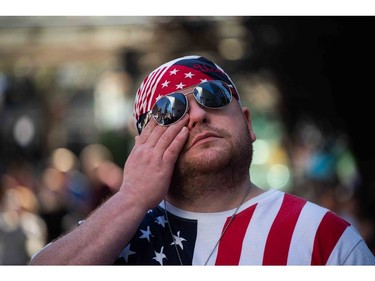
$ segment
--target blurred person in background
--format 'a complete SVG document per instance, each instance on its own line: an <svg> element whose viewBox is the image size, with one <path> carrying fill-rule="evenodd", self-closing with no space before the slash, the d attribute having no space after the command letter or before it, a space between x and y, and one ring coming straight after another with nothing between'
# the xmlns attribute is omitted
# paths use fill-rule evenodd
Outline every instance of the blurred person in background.
<svg viewBox="0 0 375 281"><path fill-rule="evenodd" d="M0 264L5 265L23 265L28 263L33 253L43 247L47 240L47 228L42 218L38 215L39 209L38 199L29 187L23 186L15 178L8 174L4 174L1 178L0 187Z"/></svg>
<svg viewBox="0 0 375 281"><path fill-rule="evenodd" d="M138 89L134 109L134 116L139 135L135 137L135 144L124 166L122 183L119 190L90 215L85 221L70 232L49 244L33 256L29 264L74 264L175 265L375 265L374 257L361 236L353 226L330 210L299 197L272 188L267 190L255 185L251 180L249 171L253 154L253 144L256 140L249 109L242 106L239 94L233 82L223 69L211 61L200 56L186 56L165 63L149 74Z"/></svg>
<svg viewBox="0 0 375 281"><path fill-rule="evenodd" d="M50 153L48 164L42 172L38 188L37 196L40 203L40 209L39 213L46 223L48 230L48 242L58 238L61 234L74 228L77 222L83 219L96 208L109 196L115 191L110 188L120 186L122 175L121 169L112 162L110 151L102 145L96 144L92 144L85 147L81 152L78 159L73 152L65 148L57 148Z"/></svg>

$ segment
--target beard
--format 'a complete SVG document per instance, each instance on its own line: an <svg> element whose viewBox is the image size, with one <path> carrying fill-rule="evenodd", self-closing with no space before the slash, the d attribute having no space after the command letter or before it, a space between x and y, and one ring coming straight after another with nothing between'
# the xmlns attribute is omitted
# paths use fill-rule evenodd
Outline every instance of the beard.
<svg viewBox="0 0 375 281"><path fill-rule="evenodd" d="M177 199L186 201L193 201L198 198L231 192L236 189L238 185L249 177L249 168L252 160L253 152L253 147L249 131L244 121L239 134L231 135L226 131L221 129L215 129L213 130L225 139L226 143L225 147L219 150L219 148L210 148L210 144L207 144L208 150L193 158L188 158L185 154L181 154L176 163L171 182L169 191L170 195Z"/></svg>

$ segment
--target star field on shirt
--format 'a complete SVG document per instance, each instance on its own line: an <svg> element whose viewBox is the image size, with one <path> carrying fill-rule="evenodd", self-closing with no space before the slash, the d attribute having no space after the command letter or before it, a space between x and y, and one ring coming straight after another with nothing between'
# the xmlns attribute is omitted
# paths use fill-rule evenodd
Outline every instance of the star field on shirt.
<svg viewBox="0 0 375 281"><path fill-rule="evenodd" d="M184 220L183 225L188 226L183 229L189 229L192 233L186 233L185 237L180 230L174 231L172 225L173 240L167 224L169 223L165 216L164 211L160 206L158 208L151 210L147 213L146 218L139 228L138 234L137 234L120 254L118 259L123 259L127 265L139 262L143 264L157 265L174 264L180 264L176 251L175 244L179 248L181 257L187 265L192 263L192 251L186 250L185 245L190 244L190 248L194 248L196 237L196 221L192 220ZM169 214L169 219L172 220L176 219L173 214Z"/></svg>

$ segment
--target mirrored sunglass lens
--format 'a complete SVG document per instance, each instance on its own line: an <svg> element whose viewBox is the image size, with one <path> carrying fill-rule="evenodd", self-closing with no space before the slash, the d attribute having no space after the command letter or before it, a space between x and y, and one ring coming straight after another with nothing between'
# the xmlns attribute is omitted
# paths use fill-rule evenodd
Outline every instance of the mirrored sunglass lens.
<svg viewBox="0 0 375 281"><path fill-rule="evenodd" d="M219 108L225 106L229 104L231 100L231 94L229 90L223 84L219 82L215 82L211 81L212 82L207 82L203 83L196 87L194 91L194 95L199 103L204 106L211 108Z"/></svg>
<svg viewBox="0 0 375 281"><path fill-rule="evenodd" d="M158 124L163 125L168 125L172 124L176 122L183 117L186 111L186 98L183 94L179 93L175 93L163 97L158 100L154 105L152 111L152 115Z"/></svg>

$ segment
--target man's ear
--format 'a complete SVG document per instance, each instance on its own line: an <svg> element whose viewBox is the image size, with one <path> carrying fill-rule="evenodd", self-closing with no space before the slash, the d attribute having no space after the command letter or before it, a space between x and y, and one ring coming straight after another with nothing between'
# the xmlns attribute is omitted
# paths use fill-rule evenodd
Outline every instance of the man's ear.
<svg viewBox="0 0 375 281"><path fill-rule="evenodd" d="M247 123L247 126L249 130L252 142L254 142L256 140L256 136L253 130L251 121L251 117L249 109L246 107L242 107L242 111L244 116Z"/></svg>

